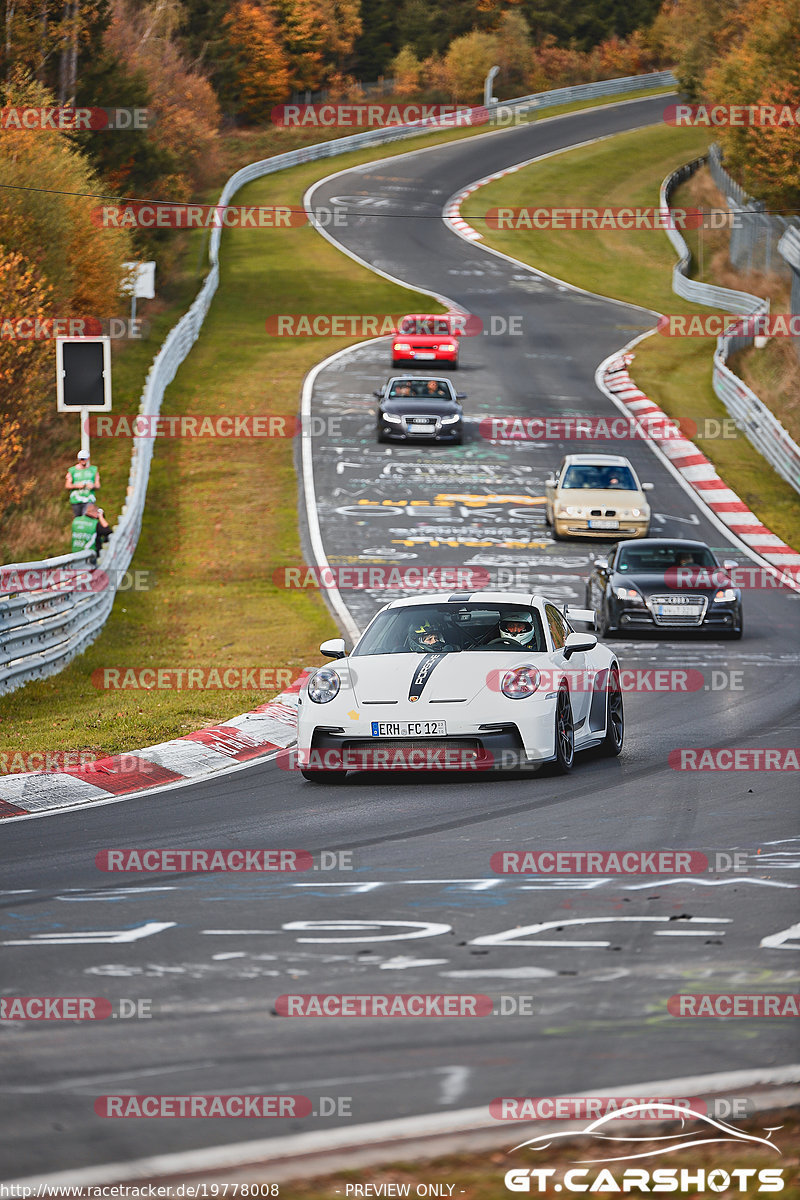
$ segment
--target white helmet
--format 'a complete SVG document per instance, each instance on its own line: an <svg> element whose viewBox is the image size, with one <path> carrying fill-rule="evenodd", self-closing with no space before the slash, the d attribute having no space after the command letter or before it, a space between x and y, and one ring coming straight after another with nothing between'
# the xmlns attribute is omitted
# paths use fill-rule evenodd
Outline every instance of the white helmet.
<svg viewBox="0 0 800 1200"><path fill-rule="evenodd" d="M518 642L522 646L526 646L535 640L535 627L530 613L523 612L518 614L504 615L499 622L499 630L502 638Z"/></svg>

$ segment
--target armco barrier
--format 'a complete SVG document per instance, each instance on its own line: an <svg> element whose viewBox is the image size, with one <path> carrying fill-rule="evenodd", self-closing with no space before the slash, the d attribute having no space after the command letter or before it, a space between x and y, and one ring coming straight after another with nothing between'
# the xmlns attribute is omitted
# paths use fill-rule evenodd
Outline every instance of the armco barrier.
<svg viewBox="0 0 800 1200"><path fill-rule="evenodd" d="M715 392L735 421L758 451L795 490L800 491L800 449L774 415L752 390L727 366L727 359L731 354L753 343L753 336L718 336L713 362L713 386ZM769 313L770 301L754 295L693 280L687 277L691 256L688 245L676 228L668 228L666 232L679 258L673 269L672 289L686 300L738 314L764 314ZM660 202L662 208L668 207L676 187L695 172L707 159L700 158L682 166L668 176L662 184Z"/></svg>
<svg viewBox="0 0 800 1200"><path fill-rule="evenodd" d="M129 567L138 541L153 451L153 439L136 436L133 441L127 500L112 535L97 564L108 576L108 586L96 592L81 593L47 592L26 593L0 598L0 692L9 692L29 681L56 673L91 643L105 624L114 602L117 584ZM211 268L191 308L171 330L149 369L138 410L144 415L158 415L166 389L197 338L218 285L221 227L215 227L211 232L209 254ZM249 164L228 178L217 204L225 207L240 188L262 176L314 160L337 156L356 149L394 142L437 129L436 121L424 120L401 126L374 129L306 147ZM657 72L559 89L504 101L501 107L521 113L535 112L566 103L670 86L676 82L672 72ZM10 564L4 571L34 567L43 570L58 567L79 567L86 560L80 556L66 555L32 564Z"/></svg>

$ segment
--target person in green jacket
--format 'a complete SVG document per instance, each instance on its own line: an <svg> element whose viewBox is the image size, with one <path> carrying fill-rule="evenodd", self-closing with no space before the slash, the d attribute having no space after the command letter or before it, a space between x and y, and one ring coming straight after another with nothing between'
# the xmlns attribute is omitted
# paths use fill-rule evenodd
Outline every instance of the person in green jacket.
<svg viewBox="0 0 800 1200"><path fill-rule="evenodd" d="M70 489L69 500L75 517L83 516L86 511L87 505L94 503L97 499L96 492L100 485L99 469L90 463L89 453L85 451L78 451L76 464L69 468L65 477L65 488Z"/></svg>
<svg viewBox="0 0 800 1200"><path fill-rule="evenodd" d="M72 523L71 553L75 553L85 550L93 549L98 553L110 536L112 531L110 524L106 519L102 509L98 508L94 503L90 502L86 507L86 512L74 517Z"/></svg>

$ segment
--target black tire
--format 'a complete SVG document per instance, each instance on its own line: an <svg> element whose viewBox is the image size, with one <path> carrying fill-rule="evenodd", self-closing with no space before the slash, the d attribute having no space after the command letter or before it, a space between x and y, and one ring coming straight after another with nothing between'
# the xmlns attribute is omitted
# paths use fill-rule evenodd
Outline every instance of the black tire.
<svg viewBox="0 0 800 1200"><path fill-rule="evenodd" d="M741 618L738 626L732 630L725 633L724 637L728 640L740 640L743 636L743 618Z"/></svg>
<svg viewBox="0 0 800 1200"><path fill-rule="evenodd" d="M601 746L601 753L606 756L615 757L621 753L624 742L624 706L618 670L614 666L609 674L607 696L606 727L606 733Z"/></svg>
<svg viewBox="0 0 800 1200"><path fill-rule="evenodd" d="M312 783L327 784L336 784L344 781L347 774L346 770L301 769L301 773L304 779Z"/></svg>
<svg viewBox="0 0 800 1200"><path fill-rule="evenodd" d="M608 619L608 614L607 605L601 604L596 620L597 628L597 635L600 640L609 640L616 636L618 632L616 628L611 626ZM591 607L591 605L586 606Z"/></svg>
<svg viewBox="0 0 800 1200"><path fill-rule="evenodd" d="M559 774L567 774L572 770L575 755L574 744L574 727L569 692L566 685L562 684L559 689L556 702L555 727L555 750L554 773Z"/></svg>
<svg viewBox="0 0 800 1200"><path fill-rule="evenodd" d="M558 532L555 521L552 523L551 530L552 536L555 541L559 542L564 540L564 536Z"/></svg>

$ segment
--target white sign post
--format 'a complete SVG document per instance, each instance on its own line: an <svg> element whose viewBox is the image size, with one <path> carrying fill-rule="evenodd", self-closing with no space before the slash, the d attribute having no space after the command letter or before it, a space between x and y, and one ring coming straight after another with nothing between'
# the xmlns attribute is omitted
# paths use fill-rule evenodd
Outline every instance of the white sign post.
<svg viewBox="0 0 800 1200"><path fill-rule="evenodd" d="M81 427L81 450L90 453L89 412L111 412L112 406L110 336L78 338L56 338L56 365L57 411L64 412L79 411Z"/></svg>
<svg viewBox="0 0 800 1200"><path fill-rule="evenodd" d="M129 272L128 277L121 286L121 292L131 295L131 321L135 321L136 313L136 298L154 299L155 295L155 261L140 262L126 262L122 265Z"/></svg>

